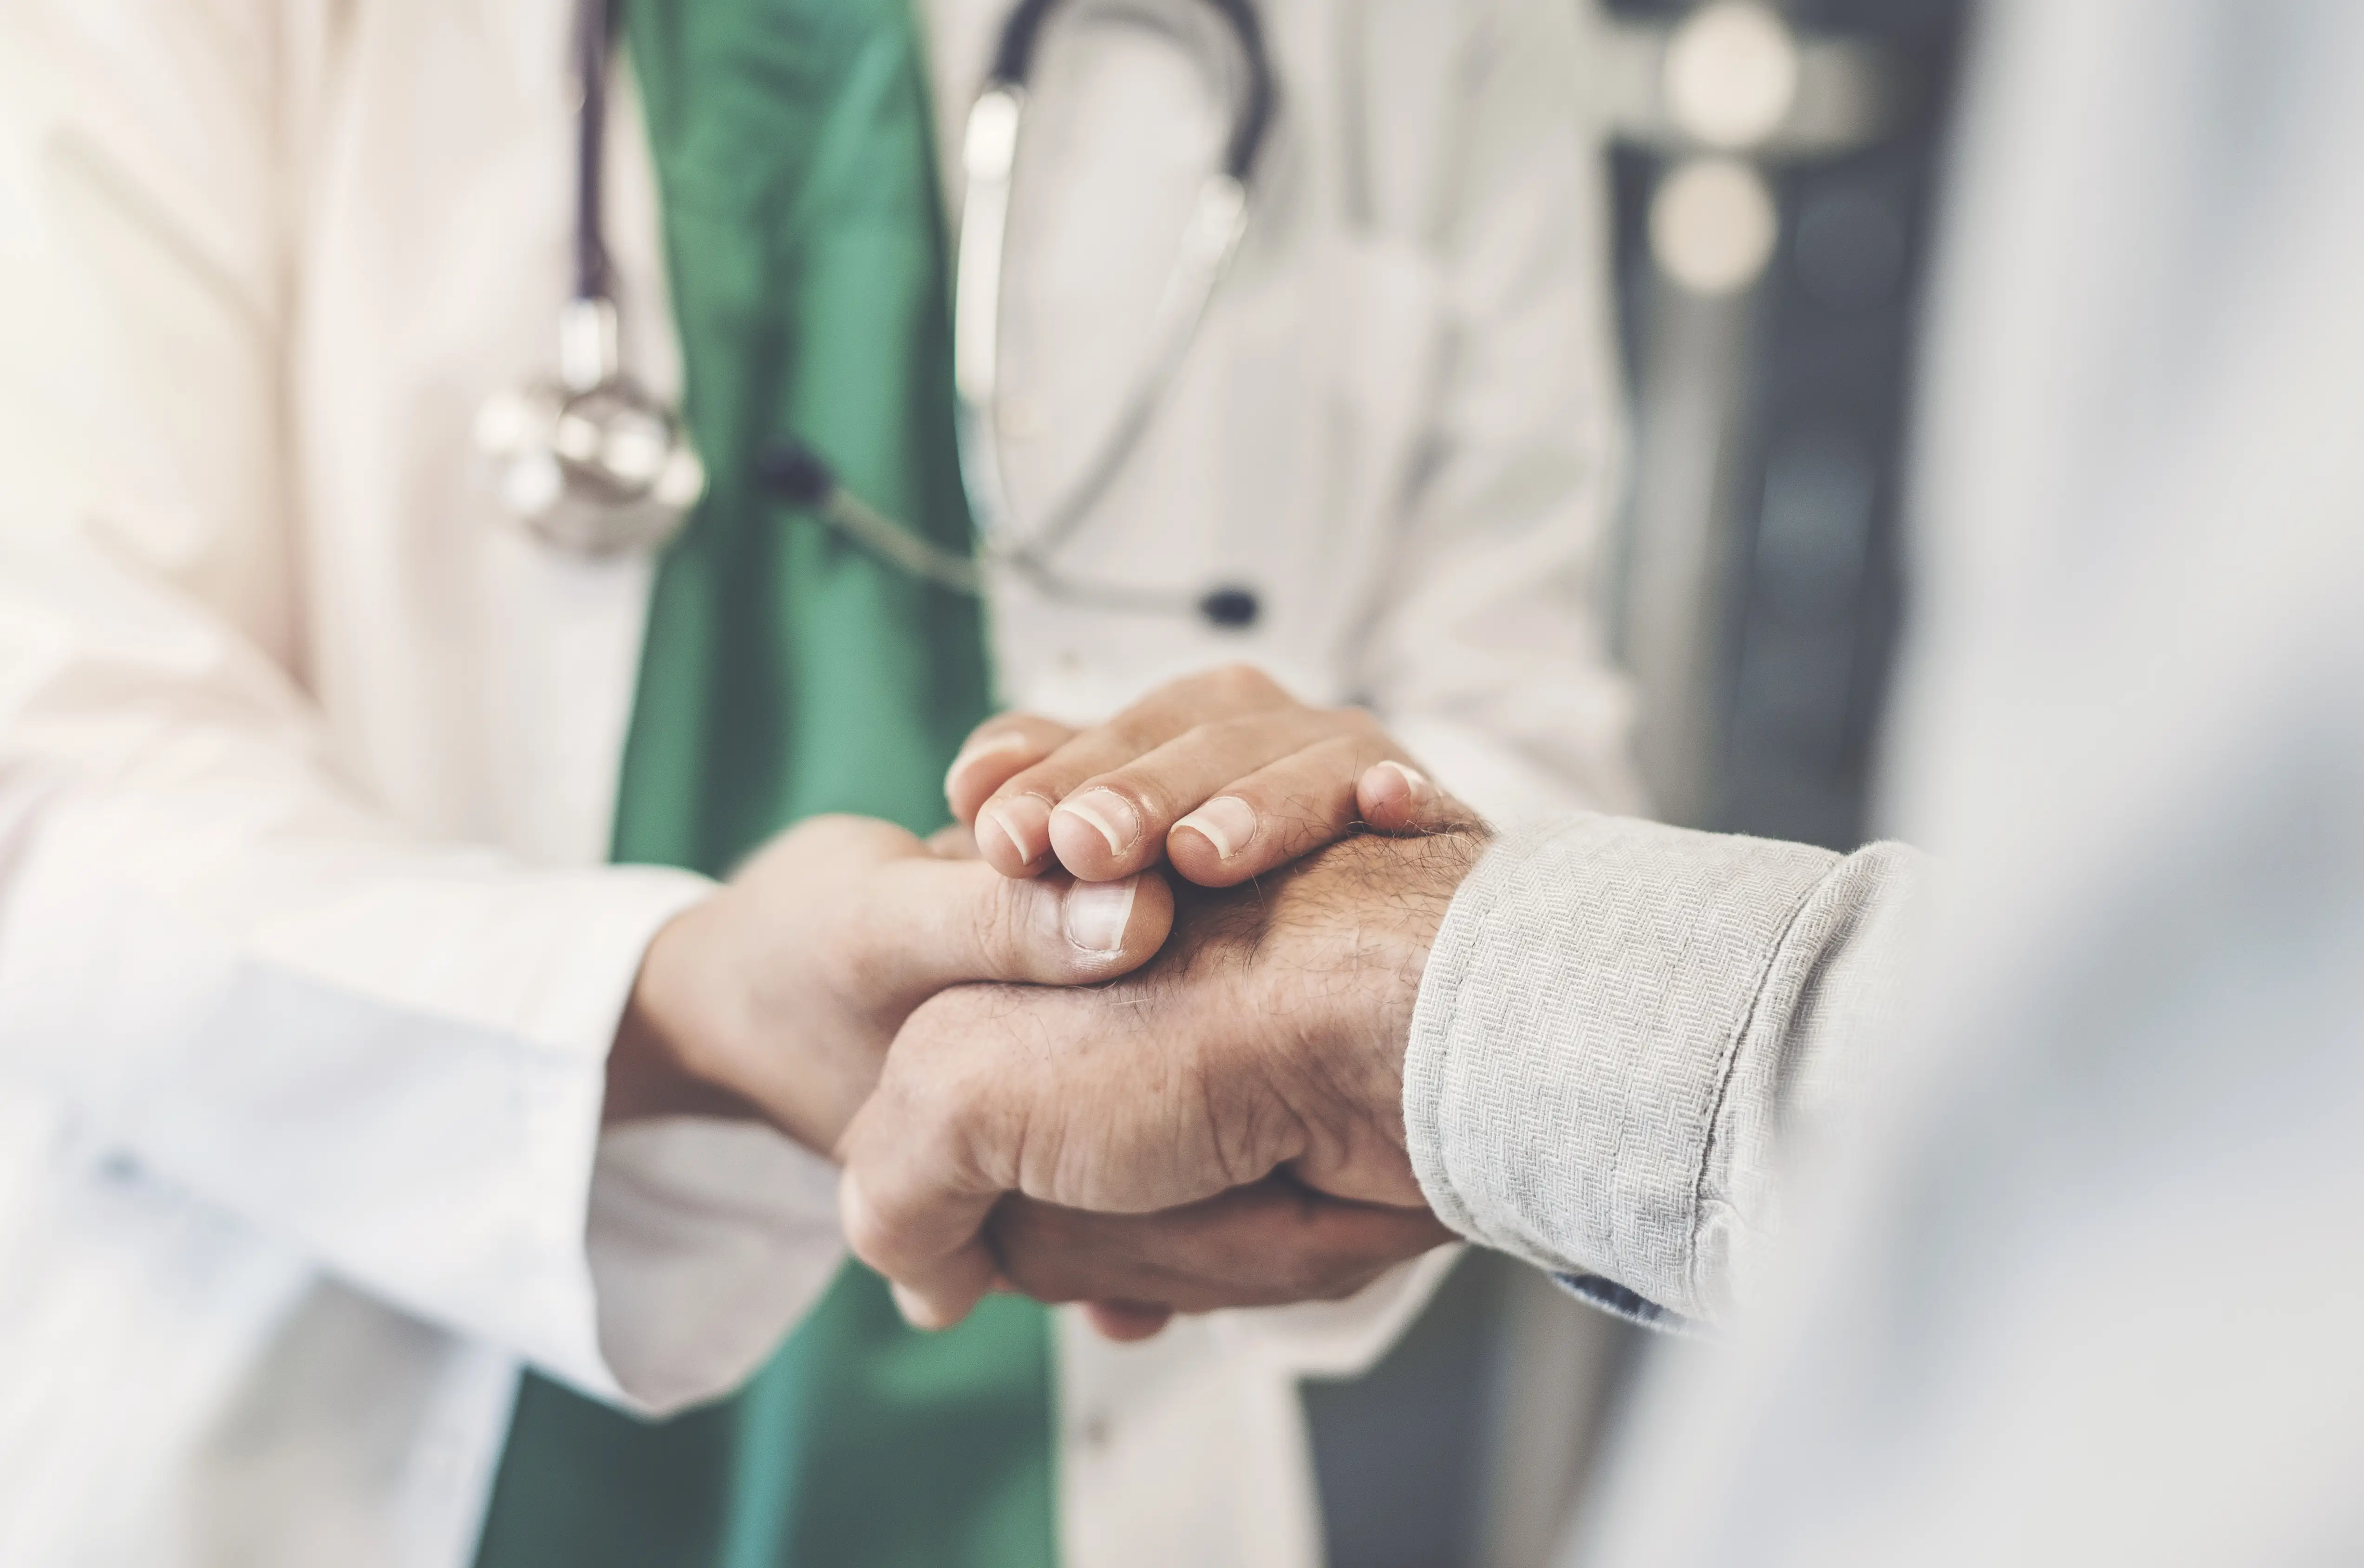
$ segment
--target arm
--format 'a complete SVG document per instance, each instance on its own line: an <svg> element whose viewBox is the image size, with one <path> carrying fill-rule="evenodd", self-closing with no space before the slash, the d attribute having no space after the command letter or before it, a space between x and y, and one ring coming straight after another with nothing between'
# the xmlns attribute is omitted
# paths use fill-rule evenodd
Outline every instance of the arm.
<svg viewBox="0 0 2364 1568"><path fill-rule="evenodd" d="M303 677L305 613L283 428L295 174L318 53L296 6L62 0L0 9L0 428L27 438L0 467L0 1072L67 1106L95 1147L184 1187L242 1226L296 1244L323 1269L447 1330L513 1350L592 1393L654 1410L719 1394L764 1357L838 1263L830 1145L908 1008L938 984L990 973L1052 982L1104 978L1154 946L1164 930L1164 884L1100 891L1096 925L1064 889L942 862L885 825L822 821L781 840L729 886L656 868L553 869L417 830L351 773ZM728 1106L759 1112L789 1138L753 1122L635 1115Z"/></svg>
<svg viewBox="0 0 2364 1568"><path fill-rule="evenodd" d="M1497 844L1460 889L1436 936L1410 1027L1402 1090L1409 1156L1431 1207L1455 1230L1550 1270L1600 1304L1645 1320L1726 1316L1750 1242L1774 1229L1778 1209L1777 1153L1789 1129L1853 1097L1859 1051L1886 1019L1919 858L1898 844L1877 844L1846 857L1807 846L1695 832L1627 819L1578 816Z"/></svg>
<svg viewBox="0 0 2364 1568"><path fill-rule="evenodd" d="M0 230L1 422L17 437L0 486L0 1071L56 1095L108 1146L266 1230L298 1240L327 1267L406 1309L520 1351L587 1387L629 1396L630 1373L608 1362L584 1245L608 1045L650 934L708 891L704 880L657 871L533 872L484 850L422 840L374 805L338 763L323 720L294 674L305 639L281 421L293 181L281 117L309 70L277 6L100 3L12 6L0 22ZM822 1185L808 1174L769 1218L782 1236L816 1238Z"/></svg>
<svg viewBox="0 0 2364 1568"><path fill-rule="evenodd" d="M978 1229L1005 1192L1107 1213L1154 1213L1280 1173L1351 1202L1429 1206L1463 1233L1612 1287L1592 1293L1644 1317L1719 1313L1732 1298L1733 1241L1772 1222L1776 1144L1791 1107L1823 1102L1846 1116L1853 1040L1875 1040L1909 864L1905 851L1881 845L1845 861L1825 851L1591 817L1486 852L1476 833L1348 840L1254 886L1187 904L1174 942L1140 976L1090 995L965 987L928 1002L898 1036L881 1084L842 1141L846 1232L860 1255L901 1282L925 1321L956 1318L997 1272Z"/></svg>

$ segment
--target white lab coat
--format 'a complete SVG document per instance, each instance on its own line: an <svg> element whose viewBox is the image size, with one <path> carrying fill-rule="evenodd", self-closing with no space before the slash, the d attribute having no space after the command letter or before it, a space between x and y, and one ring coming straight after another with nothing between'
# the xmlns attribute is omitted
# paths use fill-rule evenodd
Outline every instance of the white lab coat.
<svg viewBox="0 0 2364 1568"><path fill-rule="evenodd" d="M602 1059L647 936L707 884L686 873L603 866L650 567L554 555L502 521L468 428L486 396L550 368L572 216L566 0L17 0L0 11L0 1562L460 1567L469 1560L521 1360L633 1407L665 1411L728 1391L787 1330L840 1263L829 1165L764 1129L686 1121L601 1132ZM1565 96L1575 40L1560 1L1293 0L1266 8L1285 94L1254 229L1151 443L1070 556L1076 571L1165 583L1254 581L1267 614L1251 634L1078 612L1000 585L992 607L1006 695L1082 717L1196 665L1251 658L1313 697L1370 700L1449 784L1494 807L1626 801L1623 692L1603 666L1589 595L1615 445L1594 173ZM1132 1350L1061 1326L1062 1540L1068 1563L1309 1565L1320 1551L1295 1377L1365 1364L1421 1299L1414 1270L1355 1303L1200 1319ZM1031 159L1065 173L1021 191L1009 329L1018 496L1052 483L1122 359L1121 311L1164 274L1154 195L1187 191L1210 118L1186 54L1097 23L1049 48ZM618 94L609 206L630 366L661 391L677 386L652 174L630 93ZM931 63L955 134L996 6L933 6ZM1082 210L1122 180L1125 223Z"/></svg>

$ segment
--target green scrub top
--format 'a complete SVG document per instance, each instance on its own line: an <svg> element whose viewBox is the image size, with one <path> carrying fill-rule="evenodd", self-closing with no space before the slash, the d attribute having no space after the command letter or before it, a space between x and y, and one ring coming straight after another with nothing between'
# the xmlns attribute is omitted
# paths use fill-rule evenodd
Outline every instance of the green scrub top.
<svg viewBox="0 0 2364 1568"><path fill-rule="evenodd" d="M970 534L953 442L944 238L921 53L906 0L626 0L623 38L644 104L663 202L666 251L686 366L685 415L712 474L712 488L657 572L618 811L613 858L722 873L781 828L816 812L857 811L928 831L944 820L940 780L960 740L987 707L979 606L900 573L764 494L758 477L768 445L791 431L820 451L859 494L944 545L965 549ZM1046 1568L1055 1561L1048 1319L1032 1303L995 1297L958 1330L923 1337L903 1326L877 1277L852 1264L767 1365L733 1397L665 1422L641 1422L529 1373L522 1385L476 1561L485 1568Z"/></svg>

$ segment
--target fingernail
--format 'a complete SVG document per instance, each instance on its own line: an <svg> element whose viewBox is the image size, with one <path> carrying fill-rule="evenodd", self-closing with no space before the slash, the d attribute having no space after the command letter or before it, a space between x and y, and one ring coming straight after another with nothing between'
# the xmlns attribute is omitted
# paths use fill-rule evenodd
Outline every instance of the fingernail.
<svg viewBox="0 0 2364 1568"><path fill-rule="evenodd" d="M980 813L980 825L989 825L1007 840L1020 863L1031 864L1048 852L1049 807L1039 796L1022 795L993 804Z"/></svg>
<svg viewBox="0 0 2364 1568"><path fill-rule="evenodd" d="M1258 818L1253 808L1240 798L1227 795L1212 798L1176 825L1197 831L1212 844L1220 859L1230 860L1247 846L1257 831Z"/></svg>
<svg viewBox="0 0 2364 1568"><path fill-rule="evenodd" d="M1111 854L1122 854L1139 839L1141 825L1138 813L1131 803L1112 790L1092 789L1064 802L1058 809L1084 820L1106 840Z"/></svg>
<svg viewBox="0 0 2364 1568"><path fill-rule="evenodd" d="M1375 764L1375 770L1388 770L1399 776L1415 802L1425 803L1435 795L1435 787L1425 775L1417 770L1399 762L1389 760Z"/></svg>
<svg viewBox="0 0 2364 1568"><path fill-rule="evenodd" d="M1067 891L1064 902L1063 922L1065 936L1076 948L1101 954L1120 951L1135 897L1138 881L1137 877L1111 883L1076 883Z"/></svg>
<svg viewBox="0 0 2364 1568"><path fill-rule="evenodd" d="M926 1297L916 1291L900 1284L890 1284L890 1295L899 1313L909 1327L923 1331L937 1331L947 1326L944 1318Z"/></svg>

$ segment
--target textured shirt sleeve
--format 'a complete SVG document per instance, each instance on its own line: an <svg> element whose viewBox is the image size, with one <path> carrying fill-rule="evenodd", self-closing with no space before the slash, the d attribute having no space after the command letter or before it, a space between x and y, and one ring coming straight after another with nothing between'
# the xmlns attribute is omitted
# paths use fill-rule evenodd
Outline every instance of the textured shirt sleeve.
<svg viewBox="0 0 2364 1568"><path fill-rule="evenodd" d="M1460 891L1442 925L1424 975L1406 1060L1404 1108L1413 1166L1436 1213L1462 1234L1548 1269L1603 1307L1646 1322L1719 1319L1732 1306L1735 1256L1776 1223L1775 1143L1787 1128L1849 1096L1861 1043L1877 1033L1902 953L1905 908L1921 863L1909 849L1879 843L1845 857L1819 849L1586 814L1537 828L1498 842Z"/></svg>

